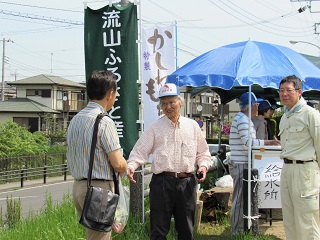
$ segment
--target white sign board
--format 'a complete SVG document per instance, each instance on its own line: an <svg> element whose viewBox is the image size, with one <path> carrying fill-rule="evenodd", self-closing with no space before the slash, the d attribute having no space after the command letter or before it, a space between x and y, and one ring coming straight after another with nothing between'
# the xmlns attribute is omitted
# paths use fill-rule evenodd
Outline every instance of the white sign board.
<svg viewBox="0 0 320 240"><path fill-rule="evenodd" d="M280 158L281 146L265 146L258 148L252 148L253 168L258 169L259 177L258 205L259 208L282 208L281 204L280 189L280 179L283 163L283 162Z"/></svg>

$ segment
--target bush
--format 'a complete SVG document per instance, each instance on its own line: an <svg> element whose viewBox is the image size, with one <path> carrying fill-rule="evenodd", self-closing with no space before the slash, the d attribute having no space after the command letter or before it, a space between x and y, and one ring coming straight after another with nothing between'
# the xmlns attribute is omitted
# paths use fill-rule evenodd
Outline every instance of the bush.
<svg viewBox="0 0 320 240"><path fill-rule="evenodd" d="M45 153L49 150L48 139L44 133L40 132L30 133L28 129L17 124L10 120L0 124L0 156L11 156L28 155Z"/></svg>
<svg viewBox="0 0 320 240"><path fill-rule="evenodd" d="M65 130L58 130L60 131L53 132L48 135L48 136L50 139L51 145L56 144L61 145L65 145L66 143L66 139L67 131Z"/></svg>
<svg viewBox="0 0 320 240"><path fill-rule="evenodd" d="M65 153L67 148L66 146L60 145L53 145L48 149L48 153Z"/></svg>

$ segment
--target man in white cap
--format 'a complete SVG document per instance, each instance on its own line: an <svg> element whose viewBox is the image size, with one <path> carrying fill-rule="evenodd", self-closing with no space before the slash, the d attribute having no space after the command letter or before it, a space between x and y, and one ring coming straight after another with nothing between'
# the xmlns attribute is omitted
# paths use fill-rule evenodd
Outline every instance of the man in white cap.
<svg viewBox="0 0 320 240"><path fill-rule="evenodd" d="M251 116L256 116L258 111L259 102L254 93L249 94L248 92L242 94L239 100L240 112L235 117L231 125L229 140L230 150L229 170L230 174L233 179L233 189L232 204L231 221L232 235L235 236L243 233L244 229L243 212L243 170L248 168L248 164L249 130L250 128L251 146L276 145L280 145L280 141L276 140L262 140L256 139L256 132L253 124L251 120L248 116L249 114L249 100L251 97Z"/></svg>
<svg viewBox="0 0 320 240"><path fill-rule="evenodd" d="M132 183L136 182L133 177L134 172L139 166L147 163L151 153L152 155L152 164L151 168L153 175L150 184L150 229L151 227L150 239L165 239L170 229L171 218L173 214L175 221L175 227L177 231L179 240L193 240L193 231L196 202L196 193L197 181L202 182L205 180L207 171L211 165L211 158L207 144L196 121L184 117L180 115L180 109L183 103L183 99L179 95L179 90L177 86L173 84L166 84L161 87L159 94L160 104L164 116L151 125L140 137L130 154L128 161L128 177ZM194 169L197 164L198 170ZM197 178L195 175L195 170L197 173Z"/></svg>

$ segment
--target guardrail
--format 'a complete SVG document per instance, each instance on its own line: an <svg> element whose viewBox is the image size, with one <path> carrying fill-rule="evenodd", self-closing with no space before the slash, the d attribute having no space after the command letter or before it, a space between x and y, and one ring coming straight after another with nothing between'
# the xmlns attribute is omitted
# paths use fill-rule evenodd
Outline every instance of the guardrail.
<svg viewBox="0 0 320 240"><path fill-rule="evenodd" d="M25 180L30 180L39 179L43 178L43 183L45 184L48 176L63 176L65 181L68 172L67 168L66 157L66 153L49 153L45 154L31 155L24 156L20 156L0 157L0 184L20 181L22 188Z"/></svg>
<svg viewBox="0 0 320 240"><path fill-rule="evenodd" d="M63 163L65 164L62 164L47 166L31 168L27 168L24 166L19 170L13 170L0 172L0 183L4 183L16 181L20 181L20 185L22 189L24 186L24 181L27 180L43 178L43 183L46 184L47 177L52 176L59 176L59 175L63 176L64 181L68 180L67 179L68 168L67 167L67 163Z"/></svg>
<svg viewBox="0 0 320 240"><path fill-rule="evenodd" d="M20 169L21 169L23 165L25 168L33 168L46 166L58 164L64 164L66 161L66 153L48 153L44 154L27 155L17 156L12 156L0 157L0 172L4 171L8 171Z"/></svg>

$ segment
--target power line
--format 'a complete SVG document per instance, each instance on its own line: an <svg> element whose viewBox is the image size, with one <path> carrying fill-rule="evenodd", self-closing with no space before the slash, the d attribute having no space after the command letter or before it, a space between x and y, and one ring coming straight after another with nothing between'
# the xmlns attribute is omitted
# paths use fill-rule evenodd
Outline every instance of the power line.
<svg viewBox="0 0 320 240"><path fill-rule="evenodd" d="M31 14L29 14L18 12L2 10L0 10L0 14L10 15L13 16L26 18L39 20L55 22L70 24L75 25L84 25L84 23L83 22L75 21L64 19L55 18L43 16Z"/></svg>
<svg viewBox="0 0 320 240"><path fill-rule="evenodd" d="M227 7L240 15L241 17L249 19L251 21L253 21L253 23L247 22L243 20L241 21L244 22L250 26L259 25L264 26L272 30L283 32L292 33L300 33L300 31L295 32L278 29L270 26L266 26L264 25L270 23L270 21L262 19L254 15L238 6L233 3L229 1L228 0L229 4L235 6L233 7L224 2L221 3L223 4ZM246 14L242 14L238 9L244 12ZM260 22L255 19L261 19L261 21ZM296 12L295 10L295 14L298 14L297 10ZM279 26L277 25L276 25L274 26Z"/></svg>
<svg viewBox="0 0 320 240"><path fill-rule="evenodd" d="M0 3L13 5L22 6L36 8L44 9L53 10L64 11L68 12L72 12L83 13L83 11L70 10L57 8L53 8L47 7L37 6L24 4L12 3L8 2L0 1Z"/></svg>
<svg viewBox="0 0 320 240"><path fill-rule="evenodd" d="M192 57L197 57L199 56L195 54L183 49L179 48L177 48L177 50L189 55L194 56Z"/></svg>
<svg viewBox="0 0 320 240"><path fill-rule="evenodd" d="M288 35L280 34L275 33L270 31L271 30L266 30L252 24L248 22L233 14L232 14L220 6L215 3L211 0L209 0L209 2L217 7L223 11L237 19L251 27L253 27L264 32L266 32L274 35L288 37ZM235 10L234 9L223 2L220 2L223 4L232 9L236 12L240 14L243 17L245 17L244 15ZM248 17L245 18L247 18L251 20L253 20ZM298 37L296 36L289 36L292 37ZM279 29L278 31L280 31ZM283 32L282 30L281 32ZM305 36L304 34L303 36Z"/></svg>

